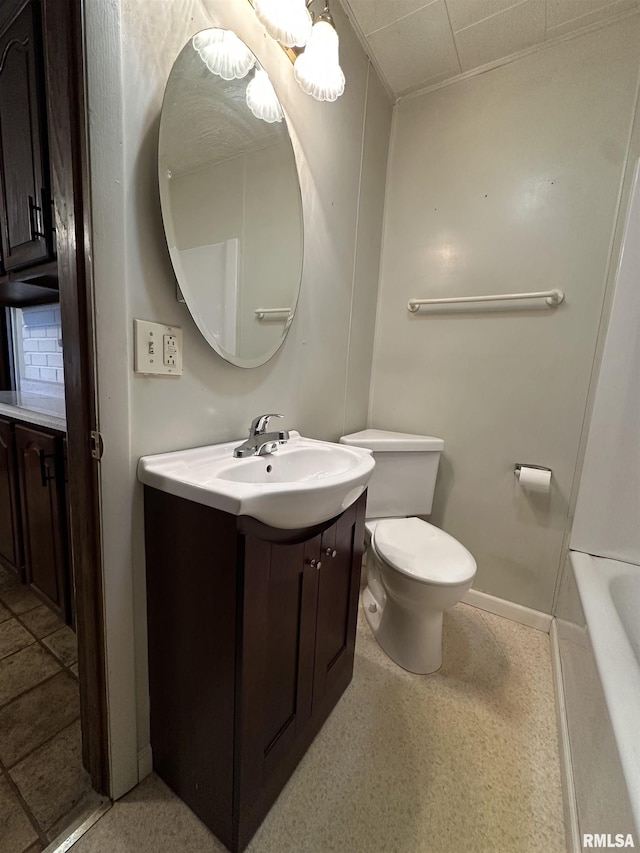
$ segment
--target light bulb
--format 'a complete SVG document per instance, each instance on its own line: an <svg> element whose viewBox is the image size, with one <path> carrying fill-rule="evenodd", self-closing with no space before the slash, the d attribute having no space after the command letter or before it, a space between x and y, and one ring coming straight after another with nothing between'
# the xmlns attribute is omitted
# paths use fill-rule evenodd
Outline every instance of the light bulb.
<svg viewBox="0 0 640 853"><path fill-rule="evenodd" d="M306 7L305 0L254 0L254 8L258 18L265 28L267 33L286 47L304 47L311 33L312 23L311 15Z"/></svg>
<svg viewBox="0 0 640 853"><path fill-rule="evenodd" d="M272 84L266 72L262 68L258 67L253 78L248 84L246 92L246 102L255 117L269 123L280 122L284 114Z"/></svg>
<svg viewBox="0 0 640 853"><path fill-rule="evenodd" d="M331 22L321 16L313 26L311 34L304 51L296 60L294 64L294 77L304 92L321 101L334 101L344 92L345 84L345 78L339 63L339 37Z"/></svg>
<svg viewBox="0 0 640 853"><path fill-rule="evenodd" d="M197 34L194 38L192 43L210 71L226 80L239 79L245 77L254 66L256 61L253 54L247 47L233 32L219 29L206 31Z"/></svg>

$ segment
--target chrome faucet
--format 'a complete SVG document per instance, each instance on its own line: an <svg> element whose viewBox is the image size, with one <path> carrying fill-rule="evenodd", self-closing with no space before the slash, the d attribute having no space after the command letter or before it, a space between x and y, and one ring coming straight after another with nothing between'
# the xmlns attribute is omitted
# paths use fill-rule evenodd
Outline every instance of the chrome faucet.
<svg viewBox="0 0 640 853"><path fill-rule="evenodd" d="M289 431L267 432L270 418L275 417L282 418L283 414L264 414L254 419L249 430L249 437L245 442L234 449L233 453L234 457L243 458L257 455L261 456L272 453L289 439Z"/></svg>

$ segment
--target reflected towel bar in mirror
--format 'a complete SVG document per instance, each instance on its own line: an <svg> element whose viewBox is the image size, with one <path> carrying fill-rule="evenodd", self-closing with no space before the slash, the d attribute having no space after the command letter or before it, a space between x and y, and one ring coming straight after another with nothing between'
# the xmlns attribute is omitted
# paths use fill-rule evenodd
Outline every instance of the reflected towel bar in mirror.
<svg viewBox="0 0 640 853"><path fill-rule="evenodd" d="M268 315L273 315L284 314L288 316L284 319L288 319L291 315L291 308L260 308L253 311L259 320L264 319Z"/></svg>
<svg viewBox="0 0 640 853"><path fill-rule="evenodd" d="M465 297L448 297L424 299L419 299L413 298L409 300L407 307L410 312L416 313L421 306L445 304L456 304L497 301L526 300L544 298L547 304L551 307L555 307L564 301L564 294L562 290L555 289L547 291L536 292L473 296Z"/></svg>

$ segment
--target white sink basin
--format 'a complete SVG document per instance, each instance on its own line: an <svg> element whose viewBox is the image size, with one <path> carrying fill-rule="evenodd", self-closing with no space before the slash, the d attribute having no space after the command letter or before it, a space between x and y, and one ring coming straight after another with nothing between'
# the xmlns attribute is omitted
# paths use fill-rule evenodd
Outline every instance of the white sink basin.
<svg viewBox="0 0 640 853"><path fill-rule="evenodd" d="M370 450L305 438L292 430L289 440L272 454L242 458L233 458L233 449L243 442L238 441L143 457L138 462L138 479L143 483L174 495L236 515L248 515L271 526L283 529L294 529L315 525L338 515L358 499L365 489L375 464Z"/></svg>

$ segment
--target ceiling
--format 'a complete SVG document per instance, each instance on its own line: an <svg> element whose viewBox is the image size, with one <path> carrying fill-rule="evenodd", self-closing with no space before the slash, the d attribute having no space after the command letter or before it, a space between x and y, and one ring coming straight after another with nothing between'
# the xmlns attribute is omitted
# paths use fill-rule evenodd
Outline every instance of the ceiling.
<svg viewBox="0 0 640 853"><path fill-rule="evenodd" d="M608 20L615 16L640 8L640 0L512 0L374 0L341 0L379 74L391 92L397 97L438 83L553 39Z"/></svg>

